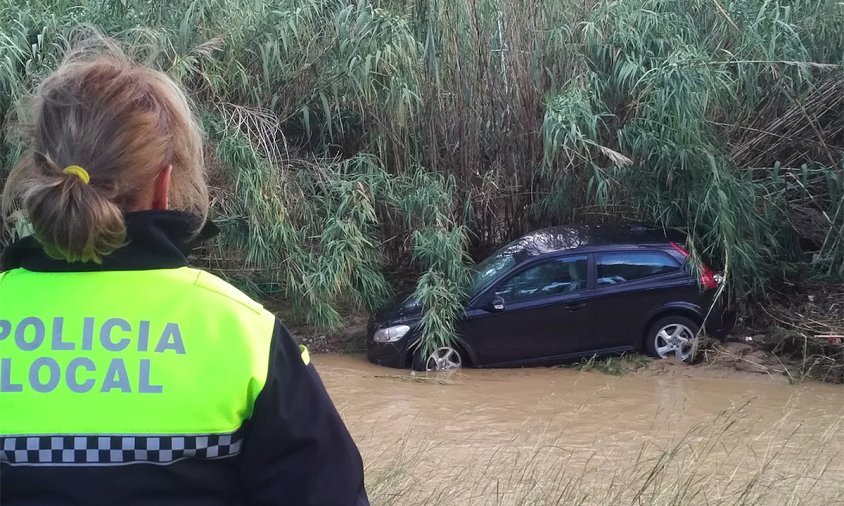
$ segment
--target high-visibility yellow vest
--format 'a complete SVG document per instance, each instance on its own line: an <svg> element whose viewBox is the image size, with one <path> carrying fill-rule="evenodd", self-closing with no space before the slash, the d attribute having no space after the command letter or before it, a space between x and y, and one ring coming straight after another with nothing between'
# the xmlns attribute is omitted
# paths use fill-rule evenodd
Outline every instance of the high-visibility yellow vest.
<svg viewBox="0 0 844 506"><path fill-rule="evenodd" d="M16 269L0 274L0 436L39 435L214 435L235 433L252 413L253 406L266 381L275 316L229 284L206 272L185 267L173 269L96 272L33 272Z"/></svg>

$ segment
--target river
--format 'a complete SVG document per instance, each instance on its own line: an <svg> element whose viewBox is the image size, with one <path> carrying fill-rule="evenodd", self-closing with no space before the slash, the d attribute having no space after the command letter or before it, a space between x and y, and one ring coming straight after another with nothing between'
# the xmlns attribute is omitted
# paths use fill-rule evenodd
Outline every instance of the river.
<svg viewBox="0 0 844 506"><path fill-rule="evenodd" d="M463 370L453 373L418 374L371 365L358 355L317 355L314 360L328 390L361 450L367 471L367 485L373 505L666 504L844 504L844 388L818 383L789 384L782 378L753 375L728 375L682 364L655 367L618 377L566 368Z"/></svg>

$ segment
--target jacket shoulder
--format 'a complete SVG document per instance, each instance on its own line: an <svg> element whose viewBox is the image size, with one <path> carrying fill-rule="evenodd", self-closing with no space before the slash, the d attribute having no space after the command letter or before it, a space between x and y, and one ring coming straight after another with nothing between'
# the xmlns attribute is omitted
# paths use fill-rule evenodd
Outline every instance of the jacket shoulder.
<svg viewBox="0 0 844 506"><path fill-rule="evenodd" d="M239 305L259 315L270 315L270 313L259 303L226 281L212 274L202 270L196 269L189 269L196 275L194 285L198 288L213 293Z"/></svg>

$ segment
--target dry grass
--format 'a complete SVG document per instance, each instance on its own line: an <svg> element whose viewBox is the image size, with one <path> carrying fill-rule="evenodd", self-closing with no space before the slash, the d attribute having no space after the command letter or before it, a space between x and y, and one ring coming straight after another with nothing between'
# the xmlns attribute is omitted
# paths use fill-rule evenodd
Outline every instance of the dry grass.
<svg viewBox="0 0 844 506"><path fill-rule="evenodd" d="M617 356L613 356L602 358L598 358L594 356L588 359L584 359L579 362L571 364L566 364L565 367L571 367L584 372L589 371L596 371L613 376L618 376L638 371L648 366L652 359L646 356L638 354L624 354Z"/></svg>
<svg viewBox="0 0 844 506"><path fill-rule="evenodd" d="M820 434L805 434L793 413L787 414L778 422L763 428L743 418L740 406L674 436L666 446L654 441L631 442L629 450L618 453L610 449L596 447L584 457L582 451L567 446L565 431L552 438L542 437L543 443L530 444L529 437L517 438L492 449L468 440L464 443L441 443L437 434L423 435L421 445L406 439L381 454L368 456L368 488L373 506L452 505L693 505L802 505L841 504L844 500L844 489L840 486L841 460L827 449L840 428L836 422Z"/></svg>
<svg viewBox="0 0 844 506"><path fill-rule="evenodd" d="M762 307L764 314L753 323L762 331L761 344L781 356L786 364L791 378L796 381L809 378L835 383L844 383L844 287L838 284L798 286L787 294L779 294L767 305Z"/></svg>

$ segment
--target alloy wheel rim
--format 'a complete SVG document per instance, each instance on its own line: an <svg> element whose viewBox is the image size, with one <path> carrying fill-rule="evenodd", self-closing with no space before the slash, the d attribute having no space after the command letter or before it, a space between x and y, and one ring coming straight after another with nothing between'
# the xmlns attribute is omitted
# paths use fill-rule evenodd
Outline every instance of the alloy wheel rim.
<svg viewBox="0 0 844 506"><path fill-rule="evenodd" d="M431 354L426 362L426 371L444 371L462 368L462 358L458 351L451 347L441 347L433 352Z"/></svg>
<svg viewBox="0 0 844 506"><path fill-rule="evenodd" d="M691 357L695 335L687 326L680 324L671 324L665 326L658 331L654 339L655 349L660 358L666 359L673 356L682 361L686 361Z"/></svg>

